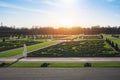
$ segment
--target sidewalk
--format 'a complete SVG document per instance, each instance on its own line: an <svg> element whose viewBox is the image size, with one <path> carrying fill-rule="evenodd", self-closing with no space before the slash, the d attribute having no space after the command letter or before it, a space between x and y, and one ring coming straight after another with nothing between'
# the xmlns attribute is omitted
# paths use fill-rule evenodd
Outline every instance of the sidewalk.
<svg viewBox="0 0 120 80"><path fill-rule="evenodd" d="M50 63L54 62L58 63L57 62L65 63L63 62L73 63L86 62L120 62L120 57L110 57L102 58L96 57L93 58L91 57L88 58L86 57L87 58L83 57L73 58L75 57L71 58L73 57L69 58L42 58L38 57L40 58L37 57L35 58L24 58L18 61L21 62L47 62L45 63L49 62L47 63L51 62ZM18 59L16 58L0 58L0 61L7 62L12 62Z"/></svg>

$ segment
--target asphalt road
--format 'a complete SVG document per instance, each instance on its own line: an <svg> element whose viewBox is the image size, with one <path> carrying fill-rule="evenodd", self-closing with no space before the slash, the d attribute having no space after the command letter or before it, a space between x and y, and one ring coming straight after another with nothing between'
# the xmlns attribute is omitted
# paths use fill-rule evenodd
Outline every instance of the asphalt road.
<svg viewBox="0 0 120 80"><path fill-rule="evenodd" d="M120 80L120 68L0 68L0 80Z"/></svg>

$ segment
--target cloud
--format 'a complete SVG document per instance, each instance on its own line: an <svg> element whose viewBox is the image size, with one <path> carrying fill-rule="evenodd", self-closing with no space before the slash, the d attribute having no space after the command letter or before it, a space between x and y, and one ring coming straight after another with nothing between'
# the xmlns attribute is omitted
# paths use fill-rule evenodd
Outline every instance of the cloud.
<svg viewBox="0 0 120 80"><path fill-rule="evenodd" d="M13 11L3 10L2 13L3 13L7 14L5 13L15 15L18 13L15 11Z"/></svg>
<svg viewBox="0 0 120 80"><path fill-rule="evenodd" d="M116 0L105 0L108 2L114 2Z"/></svg>
<svg viewBox="0 0 120 80"><path fill-rule="evenodd" d="M54 2L50 1L47 0L47 1L42 2L49 5L57 6L58 5Z"/></svg>
<svg viewBox="0 0 120 80"><path fill-rule="evenodd" d="M8 3L0 2L0 6L3 7L11 8L21 10L27 11L31 12L40 13L48 14L49 12L45 10L39 9L35 9L22 7L17 5L10 4Z"/></svg>
<svg viewBox="0 0 120 80"><path fill-rule="evenodd" d="M60 0L52 1L48 0L44 0L43 3L48 5L51 6L58 7L62 7L62 4L58 1Z"/></svg>
<svg viewBox="0 0 120 80"><path fill-rule="evenodd" d="M25 1L30 2L34 0L17 0L20 1Z"/></svg>
<svg viewBox="0 0 120 80"><path fill-rule="evenodd" d="M119 17L120 19L120 14L115 14L115 17Z"/></svg>
<svg viewBox="0 0 120 80"><path fill-rule="evenodd" d="M76 4L77 6L77 1L79 0L43 0L43 4L47 5L51 7L55 8L59 9L57 8L62 9L66 9L66 10L70 8L71 10L71 8L75 8Z"/></svg>

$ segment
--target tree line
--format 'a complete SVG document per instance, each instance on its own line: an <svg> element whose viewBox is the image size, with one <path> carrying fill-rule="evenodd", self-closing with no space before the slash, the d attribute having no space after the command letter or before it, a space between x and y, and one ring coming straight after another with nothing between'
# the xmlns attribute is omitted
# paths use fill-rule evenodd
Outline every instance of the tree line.
<svg viewBox="0 0 120 80"><path fill-rule="evenodd" d="M105 27L98 26L94 26L90 28L77 27L67 28L64 27L58 28L57 29L52 27L41 27L29 28L31 29L27 28L17 28L13 27L15 28L11 27L5 26L0 26L0 37L8 36L13 35L72 35L83 34L87 34L91 35L104 33L105 34L120 34L120 26L113 27L109 26Z"/></svg>

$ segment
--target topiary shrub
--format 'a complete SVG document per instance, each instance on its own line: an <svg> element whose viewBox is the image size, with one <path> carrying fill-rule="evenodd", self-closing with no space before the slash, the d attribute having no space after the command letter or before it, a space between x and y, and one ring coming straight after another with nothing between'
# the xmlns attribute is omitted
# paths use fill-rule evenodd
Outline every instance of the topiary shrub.
<svg viewBox="0 0 120 80"><path fill-rule="evenodd" d="M111 46L114 47L114 42L112 40Z"/></svg>
<svg viewBox="0 0 120 80"><path fill-rule="evenodd" d="M119 44L115 44L115 49L118 51L119 50L118 45Z"/></svg>
<svg viewBox="0 0 120 80"><path fill-rule="evenodd" d="M0 67L4 67L6 64L7 63L1 62L0 63Z"/></svg>
<svg viewBox="0 0 120 80"><path fill-rule="evenodd" d="M5 42L7 40L4 38L3 37L2 42Z"/></svg>
<svg viewBox="0 0 120 80"><path fill-rule="evenodd" d="M92 67L91 63L86 63L85 62L84 67Z"/></svg>
<svg viewBox="0 0 120 80"><path fill-rule="evenodd" d="M101 38L103 38L103 35L101 35Z"/></svg>
<svg viewBox="0 0 120 80"><path fill-rule="evenodd" d="M40 66L43 67L49 67L47 66L51 63L44 63Z"/></svg>

